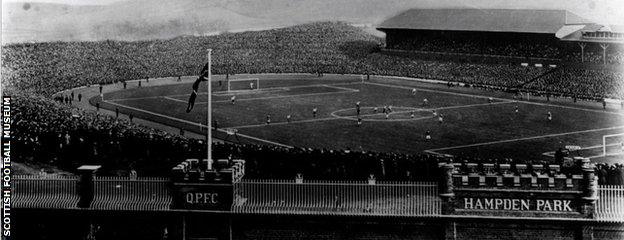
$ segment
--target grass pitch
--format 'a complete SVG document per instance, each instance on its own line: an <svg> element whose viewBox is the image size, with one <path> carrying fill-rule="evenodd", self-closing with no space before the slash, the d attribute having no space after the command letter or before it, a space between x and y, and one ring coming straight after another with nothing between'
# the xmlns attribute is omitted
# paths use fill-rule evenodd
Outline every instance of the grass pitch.
<svg viewBox="0 0 624 240"><path fill-rule="evenodd" d="M231 137L232 141L252 140L256 142L286 146L408 153L428 152L486 158L551 159L548 153L567 145L586 147L602 144L602 135L624 132L624 114L618 109L601 109L599 105L591 106L562 103L516 100L510 94L459 87L448 88L444 86L396 78L370 77L333 75L321 77L310 75L259 75L261 89L248 89L243 85L228 93L223 77L216 77L213 83L213 117L219 129L236 129L239 139ZM188 97L191 91L190 82L173 85L127 89L106 94L104 108L118 107L123 111L130 111L137 116L198 132L206 130L199 127L205 123L207 94L205 84L201 85L195 108L191 113L185 113ZM595 151L578 151L596 158L618 161L618 157L601 158L593 155ZM382 111L386 106L393 109L388 115ZM425 138L427 130L431 136L431 141ZM360 107L359 117L356 110L357 101ZM547 112L552 113L552 120L547 119ZM363 122L357 125L358 117Z"/></svg>

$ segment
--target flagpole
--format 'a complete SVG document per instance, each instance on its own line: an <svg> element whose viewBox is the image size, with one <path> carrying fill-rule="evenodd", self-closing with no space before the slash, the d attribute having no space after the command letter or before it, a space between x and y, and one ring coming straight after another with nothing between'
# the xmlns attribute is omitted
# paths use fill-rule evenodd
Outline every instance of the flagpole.
<svg viewBox="0 0 624 240"><path fill-rule="evenodd" d="M211 57L212 49L208 49L208 76L207 89L208 93L207 114L207 156L208 164L207 169L211 169L212 168L211 163L212 165L212 137L211 133L212 129L211 112L212 108L211 85Z"/></svg>

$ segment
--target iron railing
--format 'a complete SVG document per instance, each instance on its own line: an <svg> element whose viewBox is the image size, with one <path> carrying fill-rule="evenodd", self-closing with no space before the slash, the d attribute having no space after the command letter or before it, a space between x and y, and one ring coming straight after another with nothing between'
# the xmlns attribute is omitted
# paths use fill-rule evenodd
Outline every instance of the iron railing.
<svg viewBox="0 0 624 240"><path fill-rule="evenodd" d="M79 196L77 193L77 184L79 180L77 176L65 176L53 175L44 176L36 175L15 175L11 182L13 194L12 207L17 208L37 208L66 209L77 208L77 204L79 200Z"/></svg>
<svg viewBox="0 0 624 240"><path fill-rule="evenodd" d="M167 210L170 208L171 200L169 193L169 178L138 178L134 179L125 177L96 177L94 180L94 198L91 207L92 209L111 210Z"/></svg>
<svg viewBox="0 0 624 240"><path fill-rule="evenodd" d="M248 213L312 214L347 215L391 215L414 216L437 215L441 213L441 204L437 191L437 184L430 182L379 182L372 184L362 181L306 181L302 183L297 183L293 180L262 180L244 179L234 185L234 203L232 208L233 212Z"/></svg>
<svg viewBox="0 0 624 240"><path fill-rule="evenodd" d="M599 185L598 190L598 196L599 198L596 203L596 207L595 211L596 219L610 221L624 221L624 185Z"/></svg>
<svg viewBox="0 0 624 240"><path fill-rule="evenodd" d="M391 182L379 181L373 184L363 181L316 181L308 180L298 183L294 180L270 180L244 179L234 184L234 201L232 207L232 212L243 213L293 214L339 215L381 215L404 216L426 216L441 215L441 201L438 195L438 185L434 182ZM94 198L90 208L102 210L169 210L172 199L170 192L170 180L166 178L141 178L133 179L126 177L95 177L94 182ZM79 180L78 176L63 176L15 175L12 182L12 207L21 208L75 209L80 197L77 191ZM595 208L595 219L603 221L624 221L624 186L616 185L599 185L598 190L598 198Z"/></svg>

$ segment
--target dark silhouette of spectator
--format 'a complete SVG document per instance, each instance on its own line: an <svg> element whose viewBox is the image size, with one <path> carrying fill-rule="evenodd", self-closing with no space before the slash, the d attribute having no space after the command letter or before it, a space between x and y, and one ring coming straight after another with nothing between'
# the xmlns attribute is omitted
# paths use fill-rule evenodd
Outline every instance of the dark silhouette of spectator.
<svg viewBox="0 0 624 240"><path fill-rule="evenodd" d="M564 161L565 154L562 149L563 148L559 148L555 153L554 155L555 161L555 163L559 165L563 165Z"/></svg>

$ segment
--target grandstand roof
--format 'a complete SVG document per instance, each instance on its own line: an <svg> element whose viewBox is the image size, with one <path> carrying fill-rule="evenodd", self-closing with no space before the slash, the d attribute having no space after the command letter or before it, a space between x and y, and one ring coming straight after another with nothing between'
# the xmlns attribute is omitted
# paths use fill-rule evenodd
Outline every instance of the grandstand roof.
<svg viewBox="0 0 624 240"><path fill-rule="evenodd" d="M401 13L382 22L377 29L400 29L433 30L470 31L501 32L546 33L554 34L563 26L567 24L577 24L590 23L590 21L583 18L568 11L564 10L501 9L412 9Z"/></svg>
<svg viewBox="0 0 624 240"><path fill-rule="evenodd" d="M563 27L556 33L556 37L564 41L594 42L599 43L624 43L624 37L621 36L624 32L624 27L620 25L613 25L591 24L578 24L574 25L567 25ZM606 32L615 33L619 34L619 37L584 37L582 32Z"/></svg>

